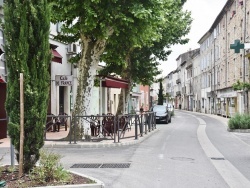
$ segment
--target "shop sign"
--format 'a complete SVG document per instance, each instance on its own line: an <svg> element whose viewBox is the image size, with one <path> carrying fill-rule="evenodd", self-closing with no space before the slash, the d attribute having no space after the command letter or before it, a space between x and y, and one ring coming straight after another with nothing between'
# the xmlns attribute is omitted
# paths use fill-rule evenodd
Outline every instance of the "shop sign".
<svg viewBox="0 0 250 188"><path fill-rule="evenodd" d="M73 76L71 75L56 75L55 78L56 86L72 86L73 84Z"/></svg>
<svg viewBox="0 0 250 188"><path fill-rule="evenodd" d="M222 93L218 94L217 97L218 98L224 98L237 97L237 92L235 91L231 91L233 92Z"/></svg>

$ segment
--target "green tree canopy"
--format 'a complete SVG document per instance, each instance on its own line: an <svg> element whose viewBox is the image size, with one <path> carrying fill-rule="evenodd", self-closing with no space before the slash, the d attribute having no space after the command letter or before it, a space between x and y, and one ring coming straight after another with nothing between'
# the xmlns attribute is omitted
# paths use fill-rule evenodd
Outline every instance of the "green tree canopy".
<svg viewBox="0 0 250 188"><path fill-rule="evenodd" d="M161 74L158 70L159 61L165 61L172 50L168 50L172 44L185 44L189 39L183 38L190 30L191 20L190 13L182 10L183 2L179 1L164 1L167 2L164 7L164 19L156 25L156 29L148 26L153 23L148 21L143 24L140 20L134 25L140 25L134 30L129 29L127 30L123 29L118 35L112 35L105 50L106 53L102 55L102 60L108 64L101 74L105 74L115 73L121 75L128 73L131 75L123 77L131 78L133 83L140 83L144 85L151 83L156 75ZM157 33L157 37L153 37L155 33ZM131 66L129 66L130 63L126 61L131 61Z"/></svg>
<svg viewBox="0 0 250 188"><path fill-rule="evenodd" d="M182 10L183 2L181 1L173 1L169 0L167 1L163 1L162 9L158 7L157 11L161 12L162 18L160 22L155 23L155 21L147 19L147 21L135 20L134 24L139 26L136 29L126 28L120 31L118 35L112 35L106 47L105 52L101 57L102 60L108 64L100 73L106 75L113 73L119 74L122 78L129 80L130 83L135 83L145 85L151 85L155 77L161 73L158 69L159 62L167 60L168 55L171 53L170 46L177 43L184 44L189 40L183 37L190 31L191 20L190 13ZM124 108L119 105L118 114ZM120 105L122 101L122 95L120 95Z"/></svg>
<svg viewBox="0 0 250 188"><path fill-rule="evenodd" d="M136 46L151 46L153 41L158 41L162 38L161 34L167 22L167 17L171 16L171 6L175 4L176 0L161 0L157 1L153 0L140 0L128 1L106 0L101 1L99 0L86 1L70 0L51 0L53 12L52 21L54 23L59 22L63 23L61 34L56 37L58 40L69 43L79 41L81 45L81 51L78 55L79 59L79 72L77 94L73 114L81 114L83 115L89 112L90 106L91 91L94 81L94 74L96 74L96 68L99 62L101 54L105 51L106 44L109 43L115 48L119 40L111 40L114 42L109 42L113 36L118 38L125 34L130 37L127 42L133 44L123 49L119 47L120 53L129 54ZM122 43L126 40L122 39L120 43ZM124 61L124 57L120 58ZM129 60L125 58L127 63Z"/></svg>

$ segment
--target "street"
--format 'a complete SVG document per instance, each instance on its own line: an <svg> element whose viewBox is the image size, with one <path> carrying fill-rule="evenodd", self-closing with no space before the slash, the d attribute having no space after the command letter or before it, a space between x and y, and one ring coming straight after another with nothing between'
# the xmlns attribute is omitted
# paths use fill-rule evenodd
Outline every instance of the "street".
<svg viewBox="0 0 250 188"><path fill-rule="evenodd" d="M172 123L168 124L157 124L157 131L144 141L136 145L106 148L72 148L66 147L62 149L54 148L53 151L61 154L63 157L61 161L65 168L80 173L102 180L107 188L163 188L168 187L173 188L182 188L191 187L189 188L212 187L217 188L232 187L241 188L246 187L250 187L250 162L250 133L236 133L228 132L225 123L211 116L202 114L176 110L175 115L172 119ZM130 166L123 168L116 167L106 168L80 168L83 163L95 163L100 164L104 163L117 164L130 164ZM8 150L6 149L1 149L0 156ZM3 161L5 162L10 159L5 157ZM79 168L72 168L73 165Z"/></svg>

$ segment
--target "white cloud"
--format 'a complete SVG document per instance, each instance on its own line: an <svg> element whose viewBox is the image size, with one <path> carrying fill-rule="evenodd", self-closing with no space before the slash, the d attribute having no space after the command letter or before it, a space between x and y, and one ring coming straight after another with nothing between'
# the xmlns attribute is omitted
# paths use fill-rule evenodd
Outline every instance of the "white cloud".
<svg viewBox="0 0 250 188"><path fill-rule="evenodd" d="M163 72L161 76L165 76L170 72L176 69L177 65L176 60L179 55L186 52L190 49L194 49L199 48L199 46L198 42L201 38L210 28L218 15L224 6L227 0L187 0L186 4L184 5L184 9L190 11L191 11L192 16L193 20L190 33L186 36L191 40L187 44L183 45L175 45L171 47L172 52L170 56L168 57L168 61L164 62L163 61L159 67Z"/></svg>

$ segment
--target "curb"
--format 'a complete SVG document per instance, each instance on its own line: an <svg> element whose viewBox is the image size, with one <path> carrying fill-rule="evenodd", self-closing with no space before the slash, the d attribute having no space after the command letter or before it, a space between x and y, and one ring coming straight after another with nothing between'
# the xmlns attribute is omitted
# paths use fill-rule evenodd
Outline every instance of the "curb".
<svg viewBox="0 0 250 188"><path fill-rule="evenodd" d="M245 133L250 133L250 129L232 129L228 128L228 130L227 128L228 132L232 132Z"/></svg>
<svg viewBox="0 0 250 188"><path fill-rule="evenodd" d="M97 143L83 143L79 142L75 144L73 143L68 143L68 141L60 142L54 141L50 143L46 143L43 147L44 148L66 148L64 147L71 148L105 148L116 147L127 146L134 145L140 143L151 136L152 135L158 131L160 130L156 128L157 129L155 129L151 131L146 134L145 133L142 137L138 137L138 138L136 141L135 139L133 140L121 143L101 143L95 144Z"/></svg>

